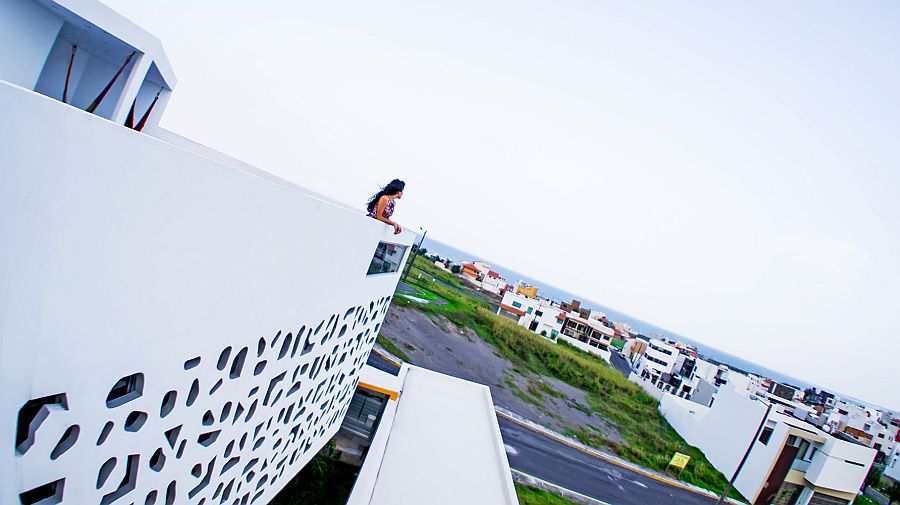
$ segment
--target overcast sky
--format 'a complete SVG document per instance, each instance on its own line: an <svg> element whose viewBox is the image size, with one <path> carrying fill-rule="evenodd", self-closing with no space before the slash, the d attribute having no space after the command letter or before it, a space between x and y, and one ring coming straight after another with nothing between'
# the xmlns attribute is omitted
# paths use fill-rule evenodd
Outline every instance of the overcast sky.
<svg viewBox="0 0 900 505"><path fill-rule="evenodd" d="M162 126L318 191L359 206L381 185L398 176L408 184L394 217L403 224L427 227L431 236L626 313L799 378L823 384L865 400L900 409L898 369L900 326L900 139L900 2L753 2L451 1L299 1L103 0L162 39L179 80Z"/></svg>

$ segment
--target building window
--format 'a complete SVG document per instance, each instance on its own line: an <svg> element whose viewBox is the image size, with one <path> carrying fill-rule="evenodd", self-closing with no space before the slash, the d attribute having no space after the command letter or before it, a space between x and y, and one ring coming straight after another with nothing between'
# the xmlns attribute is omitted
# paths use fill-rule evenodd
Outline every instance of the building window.
<svg viewBox="0 0 900 505"><path fill-rule="evenodd" d="M513 307L517 308L521 308L522 306L521 302L513 301L512 304Z"/></svg>
<svg viewBox="0 0 900 505"><path fill-rule="evenodd" d="M766 427L762 432L759 437L759 440L762 444L767 445L769 441L774 430L771 428Z"/></svg>
<svg viewBox="0 0 900 505"><path fill-rule="evenodd" d="M536 316L538 316L539 317L543 315L542 311L539 310L535 312Z"/></svg>
<svg viewBox="0 0 900 505"><path fill-rule="evenodd" d="M374 255L367 272L367 275L390 273L397 272L400 268L402 262L406 252L407 246L383 242L379 242Z"/></svg>
<svg viewBox="0 0 900 505"><path fill-rule="evenodd" d="M558 331L554 329L554 330L551 331L551 335L554 337L557 337L558 335Z"/></svg>
<svg viewBox="0 0 900 505"><path fill-rule="evenodd" d="M558 322L556 323L562 325L564 323L564 319L560 318L559 317L556 321Z"/></svg>
<svg viewBox="0 0 900 505"><path fill-rule="evenodd" d="M527 312L529 314L531 314L533 312L533 308L532 307L528 307Z"/></svg>

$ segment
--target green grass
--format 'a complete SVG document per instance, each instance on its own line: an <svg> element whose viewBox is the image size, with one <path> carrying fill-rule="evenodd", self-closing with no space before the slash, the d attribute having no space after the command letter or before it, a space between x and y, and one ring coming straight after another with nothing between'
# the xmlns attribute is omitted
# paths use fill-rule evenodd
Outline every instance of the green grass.
<svg viewBox="0 0 900 505"><path fill-rule="evenodd" d="M419 298L432 301L441 300L438 296L432 292L422 289L410 283L406 283L413 289L411 290L398 289L398 294L404 294L413 296Z"/></svg>
<svg viewBox="0 0 900 505"><path fill-rule="evenodd" d="M579 505L578 503L565 498L556 494L534 487L516 483L515 485L516 491L520 505Z"/></svg>
<svg viewBox="0 0 900 505"><path fill-rule="evenodd" d="M616 339L612 339L610 345L615 348L621 350L624 348L625 342L622 340Z"/></svg>
<svg viewBox="0 0 900 505"><path fill-rule="evenodd" d="M692 459L679 477L683 481L717 492L724 489L727 479L709 463L700 450L690 445L675 431L658 411L658 402L602 360L566 345L553 343L519 326L513 321L495 315L484 302L465 295L428 279L411 279L420 289L433 292L448 301L447 305L419 304L396 298L395 303L413 308L433 317L443 316L459 327L470 328L486 341L494 346L499 355L509 360L518 367L543 375L558 379L587 393L591 410L612 422L617 428L621 441L606 439L592 431L576 430L575 433L585 437L584 443L615 452L619 456L653 470L664 472L675 451L690 455ZM516 388L524 398L533 400L536 395L530 396ZM730 496L743 499L737 491L732 490Z"/></svg>
<svg viewBox="0 0 900 505"><path fill-rule="evenodd" d="M415 259L413 266L413 271L410 272L410 278L415 277L416 273L416 269L420 270L427 274L452 286L462 289L465 287L463 283L460 279L450 272L445 271L439 268L432 262L426 258L420 256Z"/></svg>
<svg viewBox="0 0 900 505"><path fill-rule="evenodd" d="M552 388L548 383L540 381L536 385L537 389L546 394L553 397L560 398L565 398L564 394Z"/></svg>
<svg viewBox="0 0 900 505"><path fill-rule="evenodd" d="M378 344L387 351L397 357L406 362L411 362L411 360L407 354L399 347L392 341L380 334L376 337L376 343Z"/></svg>
<svg viewBox="0 0 900 505"><path fill-rule="evenodd" d="M880 505L879 503L869 497L865 495L858 495L852 504L857 505Z"/></svg>

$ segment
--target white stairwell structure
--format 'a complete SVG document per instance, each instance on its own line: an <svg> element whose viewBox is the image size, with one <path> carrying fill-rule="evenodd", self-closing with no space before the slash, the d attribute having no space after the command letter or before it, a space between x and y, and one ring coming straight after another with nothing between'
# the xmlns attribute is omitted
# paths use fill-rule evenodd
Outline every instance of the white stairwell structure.
<svg viewBox="0 0 900 505"><path fill-rule="evenodd" d="M266 504L337 431L385 314L414 234L392 235L392 229L342 205L158 127L174 78L158 40L95 0L0 0L0 385L0 504ZM123 125L132 106L142 116L158 92L160 97L142 133ZM84 110L132 52L134 56L93 114ZM68 73L68 105L60 101ZM68 65L75 44L74 65Z"/></svg>

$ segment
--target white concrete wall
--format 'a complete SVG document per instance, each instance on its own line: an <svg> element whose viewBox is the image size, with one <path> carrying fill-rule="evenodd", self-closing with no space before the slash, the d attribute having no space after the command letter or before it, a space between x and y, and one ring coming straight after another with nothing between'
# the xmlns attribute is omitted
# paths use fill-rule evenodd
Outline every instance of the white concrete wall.
<svg viewBox="0 0 900 505"><path fill-rule="evenodd" d="M611 354L610 351L601 349L597 347L594 347L586 343L560 333L557 338L557 341L562 341L572 346L600 357L609 363L611 358Z"/></svg>
<svg viewBox="0 0 900 505"><path fill-rule="evenodd" d="M886 468L885 466L884 475L896 481L900 481L900 443L896 443L894 447L892 455L888 458Z"/></svg>
<svg viewBox="0 0 900 505"><path fill-rule="evenodd" d="M642 387L646 393L655 399L661 401L662 397L667 394L661 390L648 381L643 379L638 375L634 372L629 373L629 380L637 384ZM684 437L684 434L681 435Z"/></svg>
<svg viewBox="0 0 900 505"><path fill-rule="evenodd" d="M62 25L62 20L33 0L0 0L0 79L30 89L34 88L46 59Z"/></svg>
<svg viewBox="0 0 900 505"><path fill-rule="evenodd" d="M219 163L9 84L0 82L0 237L0 384L0 434L13 441L21 408L32 399L65 394L65 406L46 408L34 418L32 443L0 453L0 503L19 503L19 493L63 479L64 503L97 503L119 491L119 502L192 503L243 500L265 504L337 430L400 274L365 275L379 240L410 245L415 234L393 235L387 226L299 191L296 186ZM106 397L119 378L143 373L143 387L137 397L119 406L108 407Z"/></svg>
<svg viewBox="0 0 900 505"><path fill-rule="evenodd" d="M734 472L748 446L749 446L767 409L764 405L732 390L726 386L721 388L713 406L689 441L701 449L712 464L725 475L730 477ZM753 500L780 448L786 434L786 429L782 429L783 433L774 433L766 446L754 440L754 447L738 479L734 486L749 500Z"/></svg>
<svg viewBox="0 0 900 505"><path fill-rule="evenodd" d="M829 437L812 458L810 465L806 473L806 479L816 486L846 492L856 493L861 486L875 457L877 451L864 446Z"/></svg>

